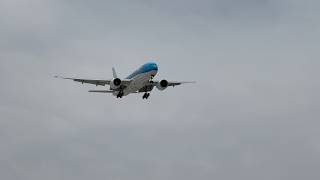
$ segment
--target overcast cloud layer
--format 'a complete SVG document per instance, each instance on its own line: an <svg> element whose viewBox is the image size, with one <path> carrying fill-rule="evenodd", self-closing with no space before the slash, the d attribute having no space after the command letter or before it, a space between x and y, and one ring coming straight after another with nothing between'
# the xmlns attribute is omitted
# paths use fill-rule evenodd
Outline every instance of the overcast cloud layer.
<svg viewBox="0 0 320 180"><path fill-rule="evenodd" d="M60 179L88 180L108 179L127 180L160 180L164 179L209 180L215 179L224 180L238 179L243 180L316 180L320 179L320 95L319 48L320 42L320 3L316 0L190 0L91 1L30 0L0 0L0 179L13 180L55 180ZM123 77L142 64L151 60L157 62L160 69L157 79L180 80L196 80L197 84L178 87L161 92L154 90L149 101L143 101L140 95L132 95L120 100L108 95L86 93L96 87L52 78L55 74L85 78L111 78L111 66L117 67L119 75Z"/></svg>

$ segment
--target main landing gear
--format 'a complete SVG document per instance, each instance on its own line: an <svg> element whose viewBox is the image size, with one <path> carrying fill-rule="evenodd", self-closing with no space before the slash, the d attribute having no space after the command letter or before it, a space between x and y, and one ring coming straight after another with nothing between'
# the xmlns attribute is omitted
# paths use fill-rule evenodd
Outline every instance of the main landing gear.
<svg viewBox="0 0 320 180"><path fill-rule="evenodd" d="M145 93L142 98L144 99L148 99L150 95L150 93Z"/></svg>
<svg viewBox="0 0 320 180"><path fill-rule="evenodd" d="M124 94L122 91L120 91L117 96L117 98L122 98Z"/></svg>

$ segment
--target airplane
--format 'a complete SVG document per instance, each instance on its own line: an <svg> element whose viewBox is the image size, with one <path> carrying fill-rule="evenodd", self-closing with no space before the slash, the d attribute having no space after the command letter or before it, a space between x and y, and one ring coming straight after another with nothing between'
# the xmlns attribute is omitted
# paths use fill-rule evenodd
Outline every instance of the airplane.
<svg viewBox="0 0 320 180"><path fill-rule="evenodd" d="M88 92L99 93L108 93L112 94L118 98L121 98L130 94L135 93L144 93L142 99L148 99L152 90L153 90L155 86L158 90L162 91L166 89L166 88L170 86L172 87L188 83L196 83L193 81L184 81L186 82L170 81L165 80L155 81L153 79L157 74L158 70L158 66L155 62L150 62L143 65L128 76L124 79L120 79L117 75L115 68L112 68L113 75L113 79L109 80L104 80L82 79L63 77L59 76L55 76L55 78L67 79L82 83L92 84L98 86L104 86L108 85L110 86L109 90L91 90Z"/></svg>

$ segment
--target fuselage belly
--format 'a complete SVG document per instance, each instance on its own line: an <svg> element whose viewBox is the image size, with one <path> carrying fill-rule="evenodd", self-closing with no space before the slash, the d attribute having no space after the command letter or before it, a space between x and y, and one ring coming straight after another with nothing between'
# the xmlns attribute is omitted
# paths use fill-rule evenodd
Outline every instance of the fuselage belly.
<svg viewBox="0 0 320 180"><path fill-rule="evenodd" d="M137 70L129 76L126 79L131 81L129 85L123 89L119 90L123 92L123 96L126 96L132 93L135 93L146 86L154 76L156 76L158 69L157 65L154 63L148 63L150 64L146 64ZM112 94L116 96L119 94L119 91L117 91Z"/></svg>

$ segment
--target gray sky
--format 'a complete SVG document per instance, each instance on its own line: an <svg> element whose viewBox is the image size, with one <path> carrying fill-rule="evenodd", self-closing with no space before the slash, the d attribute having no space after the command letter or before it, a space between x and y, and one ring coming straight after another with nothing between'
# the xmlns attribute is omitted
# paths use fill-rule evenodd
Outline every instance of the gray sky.
<svg viewBox="0 0 320 180"><path fill-rule="evenodd" d="M320 2L315 0L170 0L110 1L12 0L0 0L0 152L0 177L7 180L106 179L128 180L197 179L283 180L320 179L320 112L319 48L320 38ZM197 84L171 88L163 92L153 91L150 101L142 101L141 96L132 95L120 100L107 95L86 93L96 87L52 78L55 74L86 78L111 78L111 67L115 66L122 78L148 60L157 61L160 69L157 79L180 80L197 80Z"/></svg>

